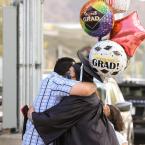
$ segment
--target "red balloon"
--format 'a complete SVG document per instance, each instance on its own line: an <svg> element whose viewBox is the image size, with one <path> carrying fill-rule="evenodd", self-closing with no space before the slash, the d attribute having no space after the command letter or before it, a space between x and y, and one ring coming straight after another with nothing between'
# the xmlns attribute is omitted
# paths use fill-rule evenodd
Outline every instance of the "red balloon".
<svg viewBox="0 0 145 145"><path fill-rule="evenodd" d="M116 42L120 44L124 49L127 55L127 56L132 57L135 53L137 48L138 48L145 38L145 30L141 24L139 20L138 16L136 12L134 12L129 15L125 17L122 19L116 21L114 25L114 27L111 33L111 40Z"/></svg>

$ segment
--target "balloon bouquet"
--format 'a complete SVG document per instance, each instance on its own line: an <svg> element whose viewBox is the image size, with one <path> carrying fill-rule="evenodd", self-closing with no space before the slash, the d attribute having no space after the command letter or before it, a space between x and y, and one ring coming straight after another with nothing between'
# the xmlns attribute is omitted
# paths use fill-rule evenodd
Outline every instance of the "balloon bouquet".
<svg viewBox="0 0 145 145"><path fill-rule="evenodd" d="M81 25L85 32L91 36L99 38L98 39L98 40L94 47L90 50L89 54L84 52L87 50L79 50L78 55L80 59L83 63L86 68L87 71L95 76L99 75L102 78L98 80L104 81L102 79L107 78L112 77L116 75L120 72L124 71L127 66L128 62L128 61L135 53L137 49L143 41L145 38L145 30L141 24L140 23L138 16L136 12L133 12L127 16L121 19L117 20L115 20L114 14L119 13L123 13L127 11L130 3L130 0L89 0L82 8L80 12L80 21ZM106 41L105 39L104 41L105 36L109 36Z"/></svg>

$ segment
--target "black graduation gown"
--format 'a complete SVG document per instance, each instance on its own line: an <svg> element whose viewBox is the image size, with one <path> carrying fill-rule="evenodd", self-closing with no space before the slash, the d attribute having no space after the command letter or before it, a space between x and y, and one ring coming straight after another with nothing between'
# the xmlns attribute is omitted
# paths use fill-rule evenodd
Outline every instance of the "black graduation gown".
<svg viewBox="0 0 145 145"><path fill-rule="evenodd" d="M33 119L34 125L45 144L47 145L53 141L55 145L117 145L119 144L115 134L115 132L113 128L106 118L103 115L102 109L102 105L98 99L95 94L88 97L80 97L76 96L64 97L64 99L57 105L49 109L42 113L35 113L37 112L32 113L32 117Z"/></svg>

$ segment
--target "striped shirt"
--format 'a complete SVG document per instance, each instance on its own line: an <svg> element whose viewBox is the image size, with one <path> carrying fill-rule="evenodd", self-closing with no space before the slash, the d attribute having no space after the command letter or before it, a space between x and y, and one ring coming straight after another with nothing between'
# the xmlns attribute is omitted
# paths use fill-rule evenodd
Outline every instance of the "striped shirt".
<svg viewBox="0 0 145 145"><path fill-rule="evenodd" d="M54 72L53 72L42 81L40 90L39 94L35 99L33 105L35 109L36 112L42 112L49 108L50 108L55 105L59 103L61 100L63 96L69 96L70 91L73 85L74 85L78 82L77 81L71 80L69 80L61 76ZM28 119L26 127L26 131L23 137L23 140L22 145L45 145L43 141L34 127L34 125Z"/></svg>

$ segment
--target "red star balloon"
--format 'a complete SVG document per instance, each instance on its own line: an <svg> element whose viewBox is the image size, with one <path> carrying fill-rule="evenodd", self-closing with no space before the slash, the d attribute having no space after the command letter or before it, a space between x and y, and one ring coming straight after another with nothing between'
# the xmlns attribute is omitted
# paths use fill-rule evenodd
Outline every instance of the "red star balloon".
<svg viewBox="0 0 145 145"><path fill-rule="evenodd" d="M111 40L116 42L120 44L124 49L128 57L132 57L135 53L137 48L138 48L145 38L145 30L141 24L139 20L138 16L136 12L134 12L127 16L122 19L116 21L113 29L111 33Z"/></svg>

